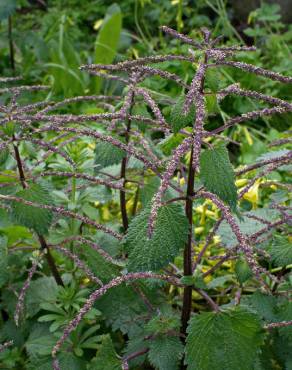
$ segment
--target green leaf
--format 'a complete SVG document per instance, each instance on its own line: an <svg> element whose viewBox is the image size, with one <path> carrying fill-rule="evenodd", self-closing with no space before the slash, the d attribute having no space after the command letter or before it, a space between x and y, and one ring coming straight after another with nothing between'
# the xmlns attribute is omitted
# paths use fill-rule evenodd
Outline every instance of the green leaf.
<svg viewBox="0 0 292 370"><path fill-rule="evenodd" d="M53 213L49 210L27 205L22 203L13 201L11 204L11 213L13 221L19 224L27 227L34 230L39 234L47 234L49 228L53 219ZM15 195L18 197L36 203L49 205L53 203L49 192L46 188L39 184L33 184L28 188L20 191Z"/></svg>
<svg viewBox="0 0 292 370"><path fill-rule="evenodd" d="M209 149L202 152L200 160L200 173L201 179L203 183L207 190L215 194L222 200L230 206L233 211L237 210L236 209L237 203L237 190L235 184L235 178L234 171L229 159L228 151L223 143L217 147L213 149Z"/></svg>
<svg viewBox="0 0 292 370"><path fill-rule="evenodd" d="M129 261L128 269L133 270L148 271L150 270L155 271L165 266L177 256L181 248L183 248L188 236L189 225L180 205L171 204L160 208L158 213L155 230L150 240L147 235L148 221L150 214L150 208L144 209L139 215L134 218L129 227L126 237L126 249L128 253Z"/></svg>
<svg viewBox="0 0 292 370"><path fill-rule="evenodd" d="M123 158L125 157L126 153L121 149L109 143L105 142L100 142L96 145L95 152L95 163L101 166L101 168L109 166L120 163Z"/></svg>
<svg viewBox="0 0 292 370"><path fill-rule="evenodd" d="M149 361L156 369L161 370L179 370L180 361L183 353L183 345L179 337L163 336L159 336L154 339L150 341L148 356Z"/></svg>
<svg viewBox="0 0 292 370"><path fill-rule="evenodd" d="M185 100L185 95L181 95L177 100L171 111L169 121L170 124L174 133L178 133L180 129L181 129L189 125L193 124L193 123L195 119L195 113L196 115L195 107L196 106L192 105L187 115L186 116L183 112L183 108Z"/></svg>
<svg viewBox="0 0 292 370"><path fill-rule="evenodd" d="M7 282L9 275L7 271L8 259L7 239L8 238L4 235L0 235L0 287L1 287Z"/></svg>
<svg viewBox="0 0 292 370"><path fill-rule="evenodd" d="M88 368L88 370L121 370L121 363L117 356L116 352L113 345L110 335L104 335L101 345L98 351L96 356L91 362Z"/></svg>
<svg viewBox="0 0 292 370"><path fill-rule="evenodd" d="M270 252L272 259L276 266L283 266L287 265L292 264L292 245L290 241L289 243L289 239L288 236L279 235L275 235L273 239L271 248Z"/></svg>
<svg viewBox="0 0 292 370"><path fill-rule="evenodd" d="M32 281L28 289L26 296L26 311L29 317L31 317L38 313L41 308L40 304L47 302L55 303L58 290L58 287L53 277L42 277Z"/></svg>
<svg viewBox="0 0 292 370"><path fill-rule="evenodd" d="M205 81L206 85L212 92L216 93L220 88L221 83L220 82L222 78L218 70L214 68L208 68L205 75Z"/></svg>
<svg viewBox="0 0 292 370"><path fill-rule="evenodd" d="M9 150L6 148L4 149L2 149L0 153L0 165L6 164L5 163L8 158L9 154Z"/></svg>
<svg viewBox="0 0 292 370"><path fill-rule="evenodd" d="M16 0L0 0L0 21L6 19L15 12L17 5L17 4Z"/></svg>
<svg viewBox="0 0 292 370"><path fill-rule="evenodd" d="M253 368L253 364L263 341L264 336L258 316L253 312L241 307L236 307L218 313L210 312L206 312L196 315L191 319L187 330L188 334L186 348L186 361L188 370L249 370Z"/></svg>
<svg viewBox="0 0 292 370"><path fill-rule="evenodd" d="M56 342L56 338L49 332L48 327L47 325L37 324L36 324L31 331L27 341L26 342L26 349L30 356L41 356L50 355L53 347Z"/></svg>
<svg viewBox="0 0 292 370"><path fill-rule="evenodd" d="M95 53L94 62L97 64L111 64L113 61L117 51L118 44L120 39L122 27L122 14L120 8L117 4L112 4L108 9L104 20L100 30L97 37L95 45ZM101 80L102 80L99 76L96 80L95 89L95 93L98 94L100 90L101 86Z"/></svg>
<svg viewBox="0 0 292 370"><path fill-rule="evenodd" d="M245 213L241 213L242 219L241 221L235 216L238 225L242 233L247 236L257 232L262 229L266 227L266 224L260 221L246 216ZM226 247L230 247L234 246L237 242L236 236L234 234L229 224L225 221L223 221L218 229L218 233L220 236L221 241ZM279 212L274 210L261 208L247 213L249 215L253 215L263 219L263 220L271 222L276 220L279 216Z"/></svg>
<svg viewBox="0 0 292 370"><path fill-rule="evenodd" d="M235 265L235 271L238 281L242 284L246 281L251 277L252 277L252 272L248 264L244 258L239 258L241 259L238 259Z"/></svg>

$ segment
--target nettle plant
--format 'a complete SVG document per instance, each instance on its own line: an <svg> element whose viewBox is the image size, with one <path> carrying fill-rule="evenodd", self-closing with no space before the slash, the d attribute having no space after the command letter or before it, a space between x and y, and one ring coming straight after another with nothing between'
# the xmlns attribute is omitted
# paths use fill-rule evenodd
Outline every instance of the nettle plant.
<svg viewBox="0 0 292 370"><path fill-rule="evenodd" d="M48 89L43 86L15 86L2 88L1 123L1 239L1 285L11 293L2 294L3 328L1 351L3 355L15 346L27 352L26 368L33 369L41 365L56 369L160 369L216 370L287 369L292 366L292 307L289 297L292 283L288 273L292 263L292 251L288 229L291 224L290 186L287 182L292 155L288 148L292 141L288 137L269 144L272 148L254 162L234 170L227 147L235 141L227 135L228 129L243 122L292 111L292 103L262 93L241 88L239 83L221 86L220 67L231 67L282 83L292 83L292 78L246 63L232 60L256 48L243 46L220 46L221 38L212 39L208 29L202 29L202 41L196 41L167 27L162 27L162 31L190 47L187 55L157 55L110 65L87 65L80 67L94 76L106 78L124 86L120 96L80 96L57 102L44 101L21 104L21 94ZM255 99L271 105L227 119L221 114L220 103L231 95ZM182 90L176 97L150 92L146 85L151 78L165 80ZM68 114L72 103L94 103L98 113ZM249 197L262 184L265 199L259 207L250 208ZM181 64L182 77L165 69L172 63ZM26 265L31 265L23 286L15 278L16 271L24 277ZM10 313L19 328L9 331L7 322ZM193 76L183 75L187 64L193 68ZM274 181L268 177L271 173L282 173ZM15 79L2 78L1 83L15 83ZM17 343L17 335L27 338ZM16 301L9 305L4 300Z"/></svg>

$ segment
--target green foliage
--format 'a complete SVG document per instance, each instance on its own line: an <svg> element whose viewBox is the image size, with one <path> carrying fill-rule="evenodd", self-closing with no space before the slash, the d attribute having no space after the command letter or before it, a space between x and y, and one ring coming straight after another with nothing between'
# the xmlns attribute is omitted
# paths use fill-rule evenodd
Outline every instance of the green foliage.
<svg viewBox="0 0 292 370"><path fill-rule="evenodd" d="M126 153L121 149L109 143L105 142L100 142L96 145L95 150L95 163L100 166L100 168L106 167L109 166L120 163L123 157L124 158Z"/></svg>
<svg viewBox="0 0 292 370"><path fill-rule="evenodd" d="M178 370L180 362L183 352L183 346L181 341L179 337L175 337L167 336L165 337L159 336L150 341L149 349L148 358L152 366L159 370Z"/></svg>
<svg viewBox="0 0 292 370"><path fill-rule="evenodd" d="M19 202L13 201L11 207L11 214L13 221L29 228L32 229L39 234L47 234L49 228L53 219L53 215L51 211L46 209L42 209L37 207L24 204ZM43 186L39 184L33 184L29 187L16 193L16 196L25 200L41 204L52 205L52 199L48 190Z"/></svg>
<svg viewBox="0 0 292 370"><path fill-rule="evenodd" d="M219 196L218 197L229 205L234 212L237 206L237 190L235 184L235 178L234 171L229 159L229 155L225 145L221 144L221 145L213 149L208 149L202 152L200 160L200 175L203 183L207 190Z"/></svg>
<svg viewBox="0 0 292 370"><path fill-rule="evenodd" d="M12 15L15 11L17 6L17 4L16 0L0 0L0 21L1 21L7 18Z"/></svg>
<svg viewBox="0 0 292 370"><path fill-rule="evenodd" d="M87 369L90 370L121 370L121 363L117 356L116 352L113 345L110 335L104 335L102 342L99 348L96 356L92 360L90 365L88 365Z"/></svg>
<svg viewBox="0 0 292 370"><path fill-rule="evenodd" d="M252 272L248 264L244 258L239 258L235 265L235 271L238 281L242 284L252 277Z"/></svg>
<svg viewBox="0 0 292 370"><path fill-rule="evenodd" d="M131 270L155 271L165 266L175 258L183 247L187 239L189 224L179 205L171 204L163 207L159 210L155 229L152 237L150 240L147 235L148 221L150 214L149 208L145 208L140 214L133 219L129 227L126 237L125 249L129 254L129 261L128 268Z"/></svg>
<svg viewBox="0 0 292 370"><path fill-rule="evenodd" d="M186 361L188 365L188 370L207 370L211 369L226 370L250 370L257 356L264 337L258 316L254 313L242 307L237 307L226 310L219 313L204 313L198 314L192 318L189 324L186 351Z"/></svg>
<svg viewBox="0 0 292 370"><path fill-rule="evenodd" d="M109 7L106 15L100 30L97 37L95 45L95 53L94 62L97 64L111 64L116 54L117 48L120 38L121 34L122 20L122 14L120 8L117 4L114 4ZM101 78L96 78L95 92L98 94L100 90L101 84Z"/></svg>
<svg viewBox="0 0 292 370"><path fill-rule="evenodd" d="M193 124L195 120L195 113L196 115L195 107L196 106L192 105L187 115L186 116L183 112L183 108L185 100L185 96L183 93L176 101L171 111L169 121L172 129L174 133L178 133L180 129L181 129L189 125L193 125Z"/></svg>
<svg viewBox="0 0 292 370"><path fill-rule="evenodd" d="M270 251L272 259L276 266L284 266L292 263L292 247L291 242L290 242L288 237L280 235L275 235L273 239L271 249Z"/></svg>

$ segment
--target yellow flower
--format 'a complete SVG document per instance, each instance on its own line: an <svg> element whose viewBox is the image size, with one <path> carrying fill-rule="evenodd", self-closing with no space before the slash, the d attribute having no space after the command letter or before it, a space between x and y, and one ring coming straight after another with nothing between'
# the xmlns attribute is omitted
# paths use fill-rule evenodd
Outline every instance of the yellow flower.
<svg viewBox="0 0 292 370"><path fill-rule="evenodd" d="M242 179L237 179L235 182L236 187L240 187L239 188L247 184L248 183L248 179L244 179L246 178Z"/></svg>
<svg viewBox="0 0 292 370"><path fill-rule="evenodd" d="M249 190L249 191L244 194L243 198L247 200L252 203L253 207L253 208L257 208L256 207L259 201L259 187L262 181L261 179L258 179Z"/></svg>

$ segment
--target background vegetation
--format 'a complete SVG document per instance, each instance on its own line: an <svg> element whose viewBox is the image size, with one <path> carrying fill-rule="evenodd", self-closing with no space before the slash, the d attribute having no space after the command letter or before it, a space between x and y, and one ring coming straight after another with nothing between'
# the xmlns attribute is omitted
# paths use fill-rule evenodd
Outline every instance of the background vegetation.
<svg viewBox="0 0 292 370"><path fill-rule="evenodd" d="M242 54L241 60L286 75L291 73L292 26L282 17L283 11L279 5L263 3L251 9L248 15L239 15L236 5L222 0L156 0L123 0L118 2L97 0L0 0L0 75L4 77L22 75L24 84L42 84L51 86L49 90L22 94L19 101L23 104L46 100L56 101L82 95L99 95L118 96L124 91L119 81L109 82L80 70L79 65L93 63L108 64L153 54L176 54L187 50L187 46L165 37L158 26L167 25L194 38L200 38L199 28L208 27L212 32L212 38L223 34L227 44L257 45L257 52ZM45 262L39 262L38 245L31 230L20 220L10 220L4 209L0 208L0 309L0 343L13 339L15 345L0 353L0 369L51 369L50 352L63 328L79 311L92 289L92 283L75 264L57 252L53 252L65 286L57 286ZM122 356L134 352L141 347L137 333L145 324L144 317L149 314L143 299L138 300L134 289L128 288L103 297L70 338L70 351L63 351L60 358L63 369L98 369L108 370L119 369L116 353ZM282 154L291 149L291 143L275 144L291 134L291 113L281 115L244 122L229 129L229 154L234 167L250 164L265 156L268 148ZM207 289L217 305L228 305L237 290L252 299L251 305L269 321L291 320L291 304L283 303L281 299L263 297L248 275L240 276L243 265L236 265L234 261L226 261L214 275L203 280L197 276L196 285ZM78 188L75 180L53 178L51 193L55 203L111 226L116 230L122 230L118 196L106 188ZM162 312L147 323L143 336L159 334L147 359L145 354L132 362L133 369L150 369L170 370L172 365L156 362L162 345L169 346L165 352L180 352L180 342L168 343L159 342L159 335L167 328L178 329L177 317L160 305L162 298L150 284L144 284L143 291ZM281 187L281 182L291 184L288 166L259 178L245 195L241 205L242 209L265 217L260 210L272 199L289 204L289 187ZM256 90L288 101L292 100L291 86L260 78L236 69L223 68L213 82L225 86L238 81L244 89ZM66 152L74 161L79 172L92 173L96 163L105 167L116 164L115 154L120 161L119 152L104 158L95 158L95 147L91 140L84 139L75 144L66 144ZM275 336L273 346L267 342L262 352L281 350L268 356L268 362L255 364L255 370L292 369L291 348L291 329L286 328L283 337ZM35 163L45 155L45 151L28 142L22 142L19 149L29 172L33 166L38 173L46 169L68 171L68 165L62 156L55 155L36 168ZM209 202L198 204L194 211L195 239L198 250L205 244L207 232L220 216L218 210ZM210 100L209 108L219 114L223 122L234 115L262 108L262 103L245 97L233 96L224 100L219 106ZM181 93L179 86L154 77L143 85L162 102L163 112L167 118L171 113L171 105ZM278 231L272 238L287 251L287 258L267 267L285 277L283 289L291 291L292 280L289 275L292 259L289 239ZM25 319L17 329L13 318L17 301L17 295L24 283L32 262L42 267L34 278L25 298ZM50 243L54 244L79 233L82 221L62 219L50 233ZM135 214L151 197L158 184L150 184L147 189L132 192L127 204L129 213ZM0 152L0 184L14 183L17 172L14 158ZM105 112L104 106L85 101L60 108L61 113L89 114ZM92 237L114 258L119 254L119 245L97 231ZM174 61L163 64L170 71L188 78L193 73L192 66ZM161 286L163 295L173 307L179 306L180 289ZM101 262L88 247L83 256L94 273L100 275ZM199 294L193 293L193 311L209 311L209 307ZM167 156L181 139L178 134L158 148ZM116 275L116 271L103 264L102 276L107 280ZM202 260L201 272L207 272L216 262ZM236 183L238 190L248 182L249 177L242 176ZM212 242L217 254L222 252L218 235ZM217 119L210 119L207 127L211 130L218 127ZM182 257L176 257L174 269L182 269ZM145 114L145 106L141 105L136 114ZM0 104L6 104L6 94L0 96ZM272 241L268 240L266 247L269 252ZM222 231L220 240L229 238ZM254 225L248 224L247 229L253 230ZM135 165L132 176L136 180Z"/></svg>

